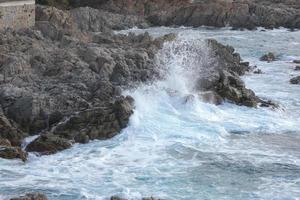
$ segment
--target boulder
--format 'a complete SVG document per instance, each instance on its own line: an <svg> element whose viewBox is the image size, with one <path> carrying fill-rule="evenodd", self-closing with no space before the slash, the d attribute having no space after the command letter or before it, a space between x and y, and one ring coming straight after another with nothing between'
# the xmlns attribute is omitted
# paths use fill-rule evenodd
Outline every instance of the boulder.
<svg viewBox="0 0 300 200"><path fill-rule="evenodd" d="M276 60L276 57L274 53L269 52L268 54L263 55L260 59L260 61L264 61L271 62Z"/></svg>
<svg viewBox="0 0 300 200"><path fill-rule="evenodd" d="M72 146L72 142L66 139L60 137L56 135L54 135L50 133L43 133L37 138L26 146L26 151L31 152L37 152L42 155L46 155L53 154L58 152L69 148Z"/></svg>
<svg viewBox="0 0 300 200"><path fill-rule="evenodd" d="M300 60L294 60L293 63L300 64Z"/></svg>
<svg viewBox="0 0 300 200"><path fill-rule="evenodd" d="M246 88L244 83L240 77L240 76L245 74L245 72L250 70L249 63L242 62L239 54L234 52L234 48L230 46L226 46L219 43L215 40L208 40L208 45L212 52L215 57L216 61L214 65L210 66L212 69L208 76L202 76L198 81L198 89L203 92L204 91L211 91L217 94L216 98L217 102L215 103L220 103L220 99L227 100L238 105L242 105L250 107L256 107L259 101L259 99L252 90Z"/></svg>
<svg viewBox="0 0 300 200"><path fill-rule="evenodd" d="M299 86L300 82L300 76L299 76L292 78L290 81L291 84L298 84Z"/></svg>
<svg viewBox="0 0 300 200"><path fill-rule="evenodd" d="M300 66L296 66L295 69L295 71L300 71Z"/></svg>
<svg viewBox="0 0 300 200"><path fill-rule="evenodd" d="M11 198L10 200L48 200L48 199L44 194L38 193L30 193L23 195L23 196Z"/></svg>
<svg viewBox="0 0 300 200"><path fill-rule="evenodd" d="M257 69L252 72L255 74L263 74L262 70L261 69Z"/></svg>
<svg viewBox="0 0 300 200"><path fill-rule="evenodd" d="M21 159L24 163L27 159L27 155L28 156L26 152L25 152L19 147L17 147L7 146L7 144L3 146L1 144L0 147L0 158L9 159Z"/></svg>

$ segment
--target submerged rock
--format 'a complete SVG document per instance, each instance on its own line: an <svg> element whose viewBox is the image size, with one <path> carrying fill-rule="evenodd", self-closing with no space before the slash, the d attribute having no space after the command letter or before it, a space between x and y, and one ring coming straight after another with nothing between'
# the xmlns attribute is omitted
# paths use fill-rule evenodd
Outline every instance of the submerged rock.
<svg viewBox="0 0 300 200"><path fill-rule="evenodd" d="M290 81L291 84L300 84L300 76L299 76L292 78Z"/></svg>
<svg viewBox="0 0 300 200"><path fill-rule="evenodd" d="M263 74L262 70L261 69L257 69L252 72L255 74Z"/></svg>
<svg viewBox="0 0 300 200"><path fill-rule="evenodd" d="M11 198L10 200L48 200L48 199L44 194L38 193L29 193L27 194L26 194L23 196Z"/></svg>
<svg viewBox="0 0 300 200"><path fill-rule="evenodd" d="M264 61L271 62L276 60L276 57L274 53L269 52L268 54L263 55L260 59L260 61Z"/></svg>
<svg viewBox="0 0 300 200"><path fill-rule="evenodd" d="M109 199L112 200L128 200L126 198L122 198L117 196L113 196ZM145 197L140 200L163 200L161 199L160 199L152 197Z"/></svg>
<svg viewBox="0 0 300 200"><path fill-rule="evenodd" d="M300 60L294 60L293 63L300 64Z"/></svg>
<svg viewBox="0 0 300 200"><path fill-rule="evenodd" d="M25 162L27 160L27 156L28 156L26 152L25 152L19 147L15 147L4 145L5 146L1 145L0 146L0 158L11 159L20 159Z"/></svg>

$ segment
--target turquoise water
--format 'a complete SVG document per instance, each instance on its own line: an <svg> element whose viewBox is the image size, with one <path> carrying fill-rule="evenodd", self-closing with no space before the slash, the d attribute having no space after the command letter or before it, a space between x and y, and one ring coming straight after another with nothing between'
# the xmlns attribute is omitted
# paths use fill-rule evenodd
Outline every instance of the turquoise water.
<svg viewBox="0 0 300 200"><path fill-rule="evenodd" d="M131 199L136 199L147 196L153 196L165 199L230 200L300 200L300 86L289 85L289 79L300 73L293 70L295 64L290 63L294 59L300 59L300 32L290 32L284 29L264 31L232 31L225 29L154 28L147 30L154 36L172 32L178 33L178 40L166 44L156 57L163 64L160 66L166 78L149 85L141 85L133 91L123 91L136 99L136 110L130 121L130 125L119 136L107 141L94 141L85 145L76 144L73 148L50 156L37 157L31 154L28 162L24 164L19 161L0 160L0 199L27 192L38 191L45 193L51 200L96 199L106 199L112 195L118 195ZM186 98L197 95L193 89L194 79L207 73L207 66L214 62L203 40L207 38L214 38L223 43L233 45L245 60L259 67L264 73L259 75L249 74L243 77L248 88L253 89L260 97L270 99L281 104L281 109L275 110L264 108L255 109L237 106L227 103L217 106L205 103L197 98ZM259 56L270 51L280 55L280 60L272 63L259 62ZM138 33L146 30L133 29L132 31Z"/></svg>

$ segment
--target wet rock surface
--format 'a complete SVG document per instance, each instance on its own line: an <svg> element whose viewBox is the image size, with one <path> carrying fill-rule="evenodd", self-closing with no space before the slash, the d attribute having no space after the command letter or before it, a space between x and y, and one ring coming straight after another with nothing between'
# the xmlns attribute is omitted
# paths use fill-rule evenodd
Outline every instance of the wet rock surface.
<svg viewBox="0 0 300 200"><path fill-rule="evenodd" d="M38 193L29 193L27 194L26 194L23 196L11 198L10 200L48 200L48 199L44 194Z"/></svg>
<svg viewBox="0 0 300 200"><path fill-rule="evenodd" d="M58 136L54 135L50 133L42 133L38 138L33 141L26 147L26 151L29 152L37 152L41 154L42 155L46 155L53 154L58 152L69 148L72 146L72 142L68 140Z"/></svg>
<svg viewBox="0 0 300 200"><path fill-rule="evenodd" d="M252 107L256 107L259 101L259 99L252 90L246 88L245 83L241 80L240 76L245 74L246 71L250 70L249 63L242 62L239 54L230 46L225 46L219 43L215 40L208 40L208 46L211 48L213 56L216 58L216 61L213 73L209 76L198 80L198 89L202 91L211 91L217 94L217 98L216 99L220 99L220 96L223 100L227 100L237 104ZM217 100L218 104L221 100Z"/></svg>
<svg viewBox="0 0 300 200"><path fill-rule="evenodd" d="M269 62L276 61L276 57L274 53L269 52L268 54L263 55L260 59L260 61L264 61Z"/></svg>
<svg viewBox="0 0 300 200"><path fill-rule="evenodd" d="M290 83L296 85L300 85L300 76L299 76L292 78L290 81Z"/></svg>
<svg viewBox="0 0 300 200"><path fill-rule="evenodd" d="M9 159L20 159L25 162L27 159L27 153L23 151L20 147L16 147L4 145L0 145L0 158Z"/></svg>

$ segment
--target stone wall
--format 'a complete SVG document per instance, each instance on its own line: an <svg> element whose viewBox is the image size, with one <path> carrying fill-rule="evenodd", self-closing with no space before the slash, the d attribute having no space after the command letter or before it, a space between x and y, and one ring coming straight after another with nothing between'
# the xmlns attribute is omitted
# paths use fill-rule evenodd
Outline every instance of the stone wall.
<svg viewBox="0 0 300 200"><path fill-rule="evenodd" d="M34 26L35 22L35 5L34 1L15 1L17 2L0 3L0 29L10 28L17 29Z"/></svg>

